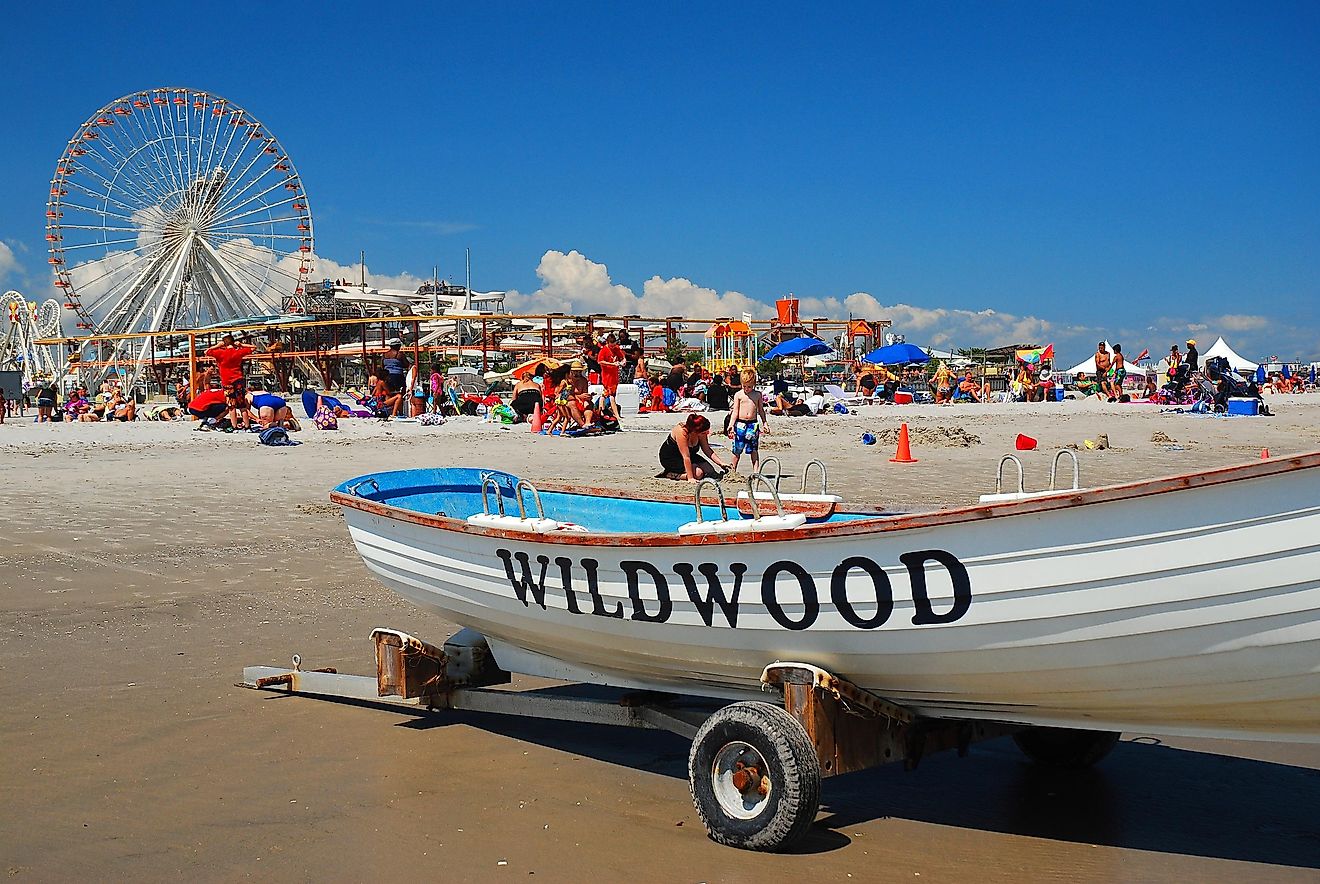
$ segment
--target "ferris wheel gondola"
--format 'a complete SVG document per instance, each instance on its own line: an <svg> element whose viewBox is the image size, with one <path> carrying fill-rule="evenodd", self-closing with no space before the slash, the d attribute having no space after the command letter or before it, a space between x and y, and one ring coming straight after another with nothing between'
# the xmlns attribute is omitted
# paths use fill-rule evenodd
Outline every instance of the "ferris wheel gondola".
<svg viewBox="0 0 1320 884"><path fill-rule="evenodd" d="M46 212L46 239L56 286L77 327L103 335L129 335L207 325L277 312L283 296L301 296L314 251L312 218L306 194L293 161L275 136L246 110L221 97L185 88L159 88L127 95L98 110L74 133L57 164ZM135 378L151 345L122 338L107 344L82 363L100 365L103 373L119 362L132 361Z"/></svg>

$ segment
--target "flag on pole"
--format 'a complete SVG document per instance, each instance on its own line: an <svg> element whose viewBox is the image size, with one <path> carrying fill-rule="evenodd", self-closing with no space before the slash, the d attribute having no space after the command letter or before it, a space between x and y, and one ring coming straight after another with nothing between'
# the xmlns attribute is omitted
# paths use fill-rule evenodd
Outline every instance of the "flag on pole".
<svg viewBox="0 0 1320 884"><path fill-rule="evenodd" d="M1136 358L1135 361L1138 362L1149 357L1149 349L1147 348L1142 351Z"/></svg>

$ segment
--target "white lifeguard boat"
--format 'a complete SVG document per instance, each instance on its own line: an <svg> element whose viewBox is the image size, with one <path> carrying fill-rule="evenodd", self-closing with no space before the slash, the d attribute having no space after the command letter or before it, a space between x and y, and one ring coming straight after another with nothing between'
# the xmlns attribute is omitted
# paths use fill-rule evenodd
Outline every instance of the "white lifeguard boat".
<svg viewBox="0 0 1320 884"><path fill-rule="evenodd" d="M372 572L402 596L484 636L501 669L546 677L733 700L761 696L763 671L778 661L806 661L922 718L1171 735L1320 742L1320 452L1102 488L997 494L981 505L921 513L889 513L844 505L829 495L770 495L768 482L721 500L642 499L624 492L542 485L538 490L502 471L453 468L376 473L344 482L330 496L343 509L352 539Z"/></svg>

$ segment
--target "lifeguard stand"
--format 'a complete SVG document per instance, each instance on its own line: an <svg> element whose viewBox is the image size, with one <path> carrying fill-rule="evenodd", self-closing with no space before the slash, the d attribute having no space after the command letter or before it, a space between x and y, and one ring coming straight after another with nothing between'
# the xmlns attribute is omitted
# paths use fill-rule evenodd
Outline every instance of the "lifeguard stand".
<svg viewBox="0 0 1320 884"><path fill-rule="evenodd" d="M865 320L849 320L846 336L849 357L855 359L874 349L880 345L881 333L877 326Z"/></svg>
<svg viewBox="0 0 1320 884"><path fill-rule="evenodd" d="M771 323L771 327L763 337L762 344L767 350L786 340L801 336L806 333L806 329L802 326L799 316L799 300L792 295L776 300L776 317Z"/></svg>
<svg viewBox="0 0 1320 884"><path fill-rule="evenodd" d="M704 337L705 353L705 367L712 372L722 372L731 367L739 369L754 368L757 358L757 339L747 322L733 320L729 321L718 321L707 330Z"/></svg>

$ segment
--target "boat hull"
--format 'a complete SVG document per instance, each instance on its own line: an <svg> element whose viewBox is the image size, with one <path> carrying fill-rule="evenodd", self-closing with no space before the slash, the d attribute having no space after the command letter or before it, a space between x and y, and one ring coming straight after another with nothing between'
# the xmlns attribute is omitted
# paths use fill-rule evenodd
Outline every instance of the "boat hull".
<svg viewBox="0 0 1320 884"><path fill-rule="evenodd" d="M1163 734L1320 742L1320 468L1320 454L1292 469L1261 470L1220 480L1127 486L1121 493L1084 492L1071 501L1027 501L931 519L894 518L729 539L587 535L541 536L481 529L337 492L353 540L367 565L387 586L419 605L487 635L500 664L511 671L721 697L759 693L762 668L782 660L810 662L926 716Z"/></svg>

